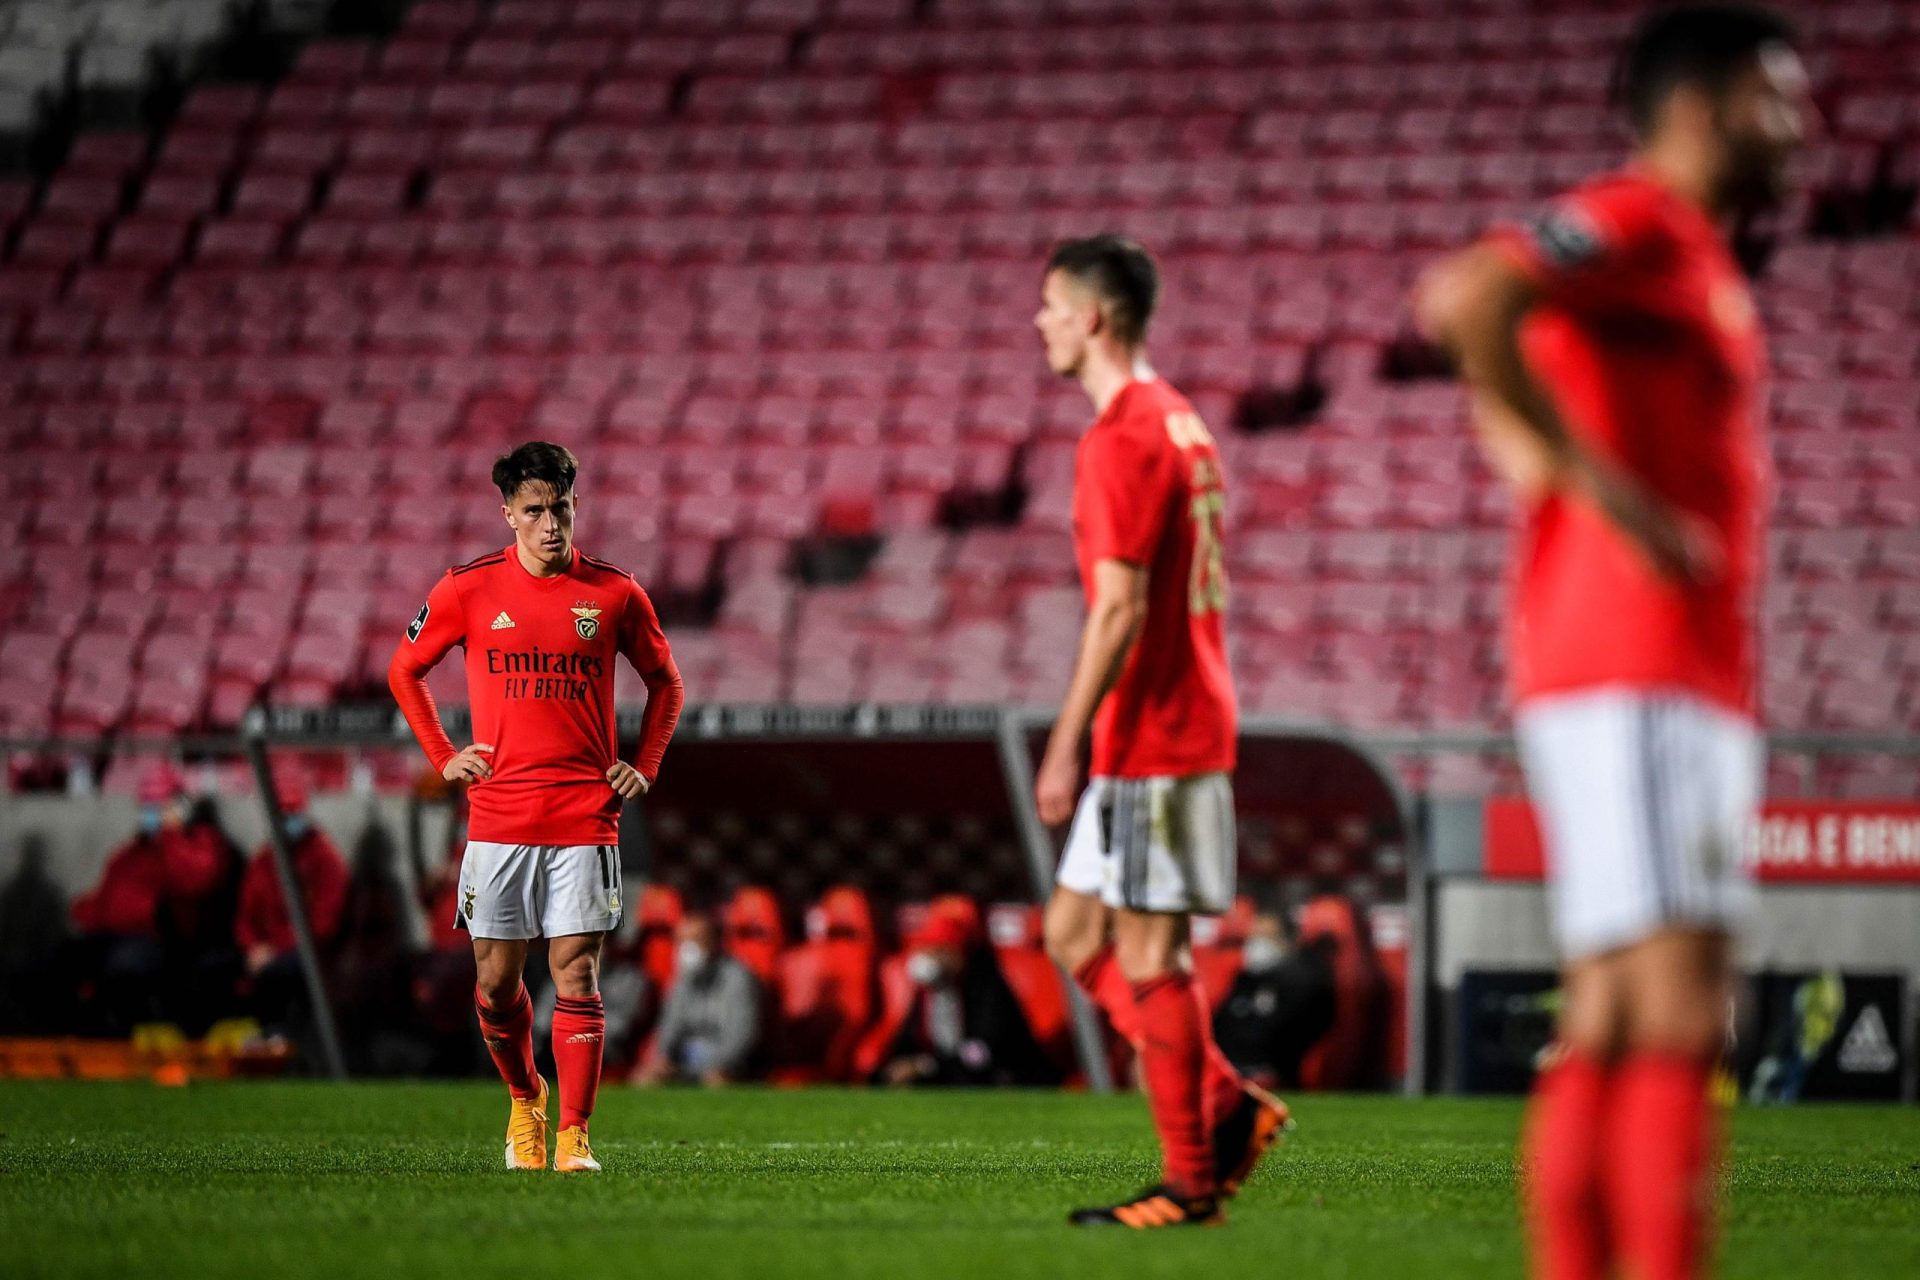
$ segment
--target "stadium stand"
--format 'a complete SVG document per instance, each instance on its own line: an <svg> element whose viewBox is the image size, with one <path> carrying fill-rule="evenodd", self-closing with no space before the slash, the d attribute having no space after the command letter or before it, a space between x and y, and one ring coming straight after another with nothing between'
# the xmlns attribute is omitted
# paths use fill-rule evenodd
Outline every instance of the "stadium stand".
<svg viewBox="0 0 1920 1280"><path fill-rule="evenodd" d="M322 29L330 9L325 0L144 0L9 0L0 6L0 155L14 162L32 158L36 145L51 142L76 118L93 124L137 125L153 114L154 104L217 69L224 55L249 40L293 39ZM132 132L91 137L69 157L67 168L79 180L65 185L61 198L79 201L72 211L85 213L95 199L115 195L116 182L145 151L146 138Z"/></svg>
<svg viewBox="0 0 1920 1280"><path fill-rule="evenodd" d="M254 700L325 701L367 692L432 573L498 542L484 473L495 450L521 435L559 436L586 459L587 546L634 569L677 614L681 663L696 700L1047 702L1064 681L1077 605L1064 543L1072 447L1085 407L1043 375L1028 326L1036 263L1056 236L1112 225L1156 248L1169 282L1154 355L1226 437L1233 484L1234 652L1249 708L1376 729L1498 725L1495 578L1506 511L1470 446L1450 383L1383 376L1406 343L1405 285L1430 254L1607 162L1620 146L1595 109L1627 9L1594 3L1381 22L1397 5L1323 15L1231 0L1183 6L1178 21L1133 0L1039 4L825 0L672 3L421 0L390 40L317 40L274 86L202 84L150 151L123 135L87 135L47 181L0 187L8 256L0 277L8 447L32 497L12 512L0 707L7 734L161 732L232 723ZM1812 191L1761 279L1778 368L1774 418L1781 486L1769 607L1768 702L1780 727L1889 730L1920 725L1920 354L1912 219L1867 239L1798 235L1871 181L1895 206L1920 170L1920 22L1905 7L1850 3L1808 8L1819 91L1831 129ZM826 517L883 545L856 581L807 586L788 567Z"/></svg>
<svg viewBox="0 0 1920 1280"><path fill-rule="evenodd" d="M23 495L0 520L11 548L0 594L0 736L167 734L232 727L254 703L321 704L383 695L386 655L435 573L501 543L486 471L500 449L530 435L567 441L585 461L583 546L635 571L661 604L695 702L1052 703L1065 683L1081 606L1067 548L1068 492L1085 401L1044 374L1030 322L1044 252L1061 236L1117 228L1153 247L1167 279L1152 352L1220 434L1230 467L1233 655L1248 710L1374 732L1504 728L1496 605L1508 510L1469 442L1461 401L1408 331L1405 288L1432 256L1606 164L1623 146L1596 108L1633 6L1585 0L1432 17L1391 0L1319 8L1235 0L1164 6L1115 0L419 0L392 37L315 39L273 84L200 82L160 131L84 131L53 173L0 179L0 421ZM1905 734L1920 725L1920 44L1912 6L1846 2L1800 6L1827 128L1805 197L1754 252L1773 350L1777 504L1766 618L1769 716L1779 729ZM640 957L656 987L669 980L682 890L752 884L726 910L727 941L776 992L775 1079L854 1079L865 1033L908 995L883 908L958 886L984 902L1023 895L1028 875L1009 824L950 814L652 813L652 848L675 875L640 899ZM0 136L21 145L90 88L130 97L194 76L243 11L300 31L311 4L0 3ZM1279 826L1246 814L1241 853L1250 876L1311 870L1405 893L1397 848L1335 812ZM1068 1063L1067 1003L1026 907L1003 903L986 924L1041 1044ZM1872 753L1823 759L1803 785L1827 797L1920 795L1911 761ZM1467 753L1407 768L1409 786L1442 793L1512 790L1511 762ZM1196 955L1216 998L1237 972L1244 907ZM885 897L834 884L858 865L889 882ZM1403 950L1382 952L1388 998L1404 998ZM801 942L785 942L799 904L817 899Z"/></svg>

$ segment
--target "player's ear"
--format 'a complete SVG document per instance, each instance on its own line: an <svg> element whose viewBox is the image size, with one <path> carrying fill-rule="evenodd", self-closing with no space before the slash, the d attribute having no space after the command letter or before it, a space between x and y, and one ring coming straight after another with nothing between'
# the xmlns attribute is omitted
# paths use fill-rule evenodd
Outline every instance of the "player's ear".
<svg viewBox="0 0 1920 1280"><path fill-rule="evenodd" d="M1722 105L1705 86L1689 82L1674 86L1656 110L1654 131L1677 130L1684 136L1696 137L1709 136L1717 130L1720 121Z"/></svg>

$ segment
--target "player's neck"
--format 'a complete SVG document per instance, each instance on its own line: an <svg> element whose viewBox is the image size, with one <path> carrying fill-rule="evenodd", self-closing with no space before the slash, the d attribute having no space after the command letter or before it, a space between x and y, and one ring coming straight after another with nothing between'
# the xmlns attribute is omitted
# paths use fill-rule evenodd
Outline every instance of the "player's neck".
<svg viewBox="0 0 1920 1280"><path fill-rule="evenodd" d="M1108 351L1096 349L1091 351L1079 378L1082 386L1098 413L1103 413L1123 389L1131 382L1151 380L1156 376L1143 351Z"/></svg>
<svg viewBox="0 0 1920 1280"><path fill-rule="evenodd" d="M572 550L570 546L566 556L557 562L551 562L535 556L528 549L516 542L515 549L520 564L530 576L541 579L547 579L561 575L570 567L572 560Z"/></svg>
<svg viewBox="0 0 1920 1280"><path fill-rule="evenodd" d="M1725 221L1730 212L1712 161L1683 139L1665 140L1652 141L1641 148L1636 157L1636 166L1656 183L1702 211L1708 218L1717 223Z"/></svg>

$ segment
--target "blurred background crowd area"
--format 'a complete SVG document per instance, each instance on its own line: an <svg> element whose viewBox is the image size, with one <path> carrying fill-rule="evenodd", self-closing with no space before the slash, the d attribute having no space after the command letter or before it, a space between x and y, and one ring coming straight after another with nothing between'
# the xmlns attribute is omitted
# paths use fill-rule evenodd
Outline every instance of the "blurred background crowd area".
<svg viewBox="0 0 1920 1280"><path fill-rule="evenodd" d="M1055 1084L1079 1079L1066 989L1042 948L1038 908L1025 901L983 903L957 892L904 901L840 883L811 899L783 898L738 876L731 892L687 895L664 881L636 889L604 958L602 982L613 1071L641 1083ZM245 848L223 816L237 807L195 791L172 764L150 764L140 782L134 825L99 860L98 876L75 896L51 875L44 848L32 840L0 893L0 1060L31 1075L64 1036L132 1043L208 1039L277 1071L313 1060L313 1023L285 902L268 847ZM350 799L336 796L317 822L301 773L283 768L276 789L349 1068L357 1074L463 1074L484 1065L473 1023L471 947L455 923L461 894L458 852L428 857L419 840L457 829L457 813L410 814L405 838L378 809L361 805L362 825L349 826ZM1269 1083L1326 1087L1379 1086L1389 1078L1394 999L1367 913L1330 883L1318 892L1241 898L1228 916L1200 924L1193 956L1229 1052ZM551 1017L553 993L537 943L529 983L540 1019ZM1125 1079L1131 1048L1109 1035L1111 1067Z"/></svg>

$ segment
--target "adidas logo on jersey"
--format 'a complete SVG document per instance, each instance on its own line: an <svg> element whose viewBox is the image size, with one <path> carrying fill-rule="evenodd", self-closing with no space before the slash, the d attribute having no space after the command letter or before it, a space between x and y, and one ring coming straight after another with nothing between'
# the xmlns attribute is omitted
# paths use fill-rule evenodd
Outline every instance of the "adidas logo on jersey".
<svg viewBox="0 0 1920 1280"><path fill-rule="evenodd" d="M509 615L503 610L493 621L491 625L492 630L513 629L516 625Z"/></svg>

